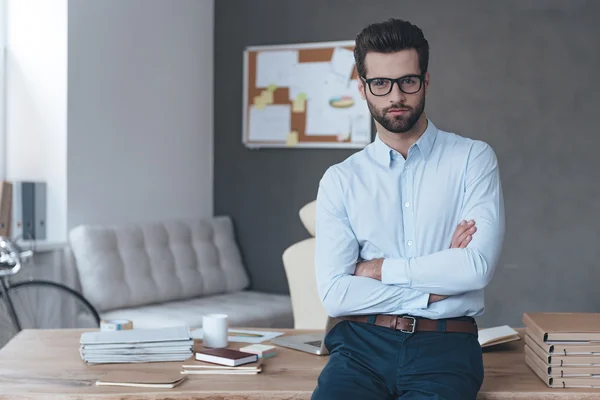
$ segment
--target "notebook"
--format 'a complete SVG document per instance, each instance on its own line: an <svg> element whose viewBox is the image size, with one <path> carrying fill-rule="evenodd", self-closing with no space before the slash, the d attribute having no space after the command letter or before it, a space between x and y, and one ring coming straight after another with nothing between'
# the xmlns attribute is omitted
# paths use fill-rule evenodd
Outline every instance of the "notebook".
<svg viewBox="0 0 600 400"><path fill-rule="evenodd" d="M258 356L255 354L247 353L236 350L224 348L219 349L203 350L196 352L195 360L229 366L237 366L258 361Z"/></svg>
<svg viewBox="0 0 600 400"><path fill-rule="evenodd" d="M546 355L600 355L600 343L590 342L540 342L536 340L528 334L525 337L525 343L532 347L536 346L543 350Z"/></svg>
<svg viewBox="0 0 600 400"><path fill-rule="evenodd" d="M528 334L538 342L565 341L600 341L600 313L524 313L523 320Z"/></svg>
<svg viewBox="0 0 600 400"><path fill-rule="evenodd" d="M152 329L139 329L116 331L104 331L86 332L81 335L80 342L80 355L82 360L89 364L107 364L130 363L185 361L193 356L193 341L186 326L175 327Z"/></svg>
<svg viewBox="0 0 600 400"><path fill-rule="evenodd" d="M219 365L198 361L191 360L183 364L181 374L190 375L256 375L262 371L263 359L259 359L258 361L240 366L231 366Z"/></svg>
<svg viewBox="0 0 600 400"><path fill-rule="evenodd" d="M546 370L538 365L534 360L526 355L525 358L526 363L547 386L551 388L600 388L600 377L555 377L549 376Z"/></svg>
<svg viewBox="0 0 600 400"><path fill-rule="evenodd" d="M530 342L525 345L542 360L543 360L546 365L551 366L590 366L596 364L600 364L600 355L583 355L577 356L569 355L565 356L560 354L548 355L541 347L534 343Z"/></svg>
<svg viewBox="0 0 600 400"><path fill-rule="evenodd" d="M184 341L187 342L192 341L188 327L180 326L182 327L171 327L155 329L137 329L117 331L102 331L86 332L81 335L80 342L81 345L115 344L147 343Z"/></svg>
<svg viewBox="0 0 600 400"><path fill-rule="evenodd" d="M544 359L540 358L529 346L525 345L524 349L525 355L541 369L545 371L549 377L553 377L557 378L562 377L580 377L596 375L600 375L600 365L576 366L553 366L546 363Z"/></svg>
<svg viewBox="0 0 600 400"><path fill-rule="evenodd" d="M478 335L478 339L480 344L482 348L488 347L504 343L520 340L520 338L517 331L513 329L506 325L496 327L483 329L479 330Z"/></svg>
<svg viewBox="0 0 600 400"><path fill-rule="evenodd" d="M96 386L116 386L137 387L160 388L174 388L183 382L188 376L182 376L178 371L170 372L153 372L131 371L112 371L96 381Z"/></svg>

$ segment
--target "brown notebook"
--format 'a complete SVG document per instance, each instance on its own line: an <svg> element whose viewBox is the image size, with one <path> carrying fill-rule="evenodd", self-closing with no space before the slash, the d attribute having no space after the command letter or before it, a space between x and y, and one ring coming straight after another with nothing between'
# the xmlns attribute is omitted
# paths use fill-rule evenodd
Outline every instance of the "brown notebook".
<svg viewBox="0 0 600 400"><path fill-rule="evenodd" d="M578 366L589 366L597 364L600 364L600 355L586 355L576 356L570 355L566 356L562 355L548 355L541 347L534 343L527 344L527 340L525 345L549 366L558 366L563 367L567 366L571 367Z"/></svg>
<svg viewBox="0 0 600 400"><path fill-rule="evenodd" d="M548 376L547 371L540 367L536 362L526 355L525 357L526 363L533 372L550 388L600 388L600 377L554 377Z"/></svg>
<svg viewBox="0 0 600 400"><path fill-rule="evenodd" d="M96 386L115 386L138 387L165 388L173 388L183 382L188 377L184 375L181 375L179 371L167 372L154 372L132 371L112 371L96 381Z"/></svg>
<svg viewBox="0 0 600 400"><path fill-rule="evenodd" d="M568 342L541 342L535 339L531 336L527 334L524 341L532 347L533 343L543 349L547 355L600 355L600 343L596 342L576 342L572 343Z"/></svg>
<svg viewBox="0 0 600 400"><path fill-rule="evenodd" d="M220 349L202 350L197 352L195 358L200 361L235 367L241 365L251 363L258 361L258 356L255 354L248 353L237 350L225 348Z"/></svg>
<svg viewBox="0 0 600 400"><path fill-rule="evenodd" d="M528 334L538 341L544 342L553 341L600 341L600 313L524 313L523 320Z"/></svg>
<svg viewBox="0 0 600 400"><path fill-rule="evenodd" d="M564 367L548 365L545 360L540 358L527 344L524 349L525 351L525 355L541 369L545 371L549 377L559 378L562 377L582 377L596 375L600 375L600 365L580 366L570 366Z"/></svg>

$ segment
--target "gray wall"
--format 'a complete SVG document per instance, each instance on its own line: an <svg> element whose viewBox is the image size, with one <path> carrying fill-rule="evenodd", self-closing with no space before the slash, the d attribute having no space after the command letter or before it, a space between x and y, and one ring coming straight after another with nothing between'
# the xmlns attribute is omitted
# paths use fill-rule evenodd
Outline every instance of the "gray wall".
<svg viewBox="0 0 600 400"><path fill-rule="evenodd" d="M213 102L212 87L213 79L214 0L126 0L70 0L68 11L68 211L68 229L80 223L116 224L213 215L213 186Z"/></svg>
<svg viewBox="0 0 600 400"><path fill-rule="evenodd" d="M507 229L505 245L495 278L486 291L486 314L478 320L482 326L501 324L520 325L523 311L600 311L598 291L600 248L600 187L598 183L600 136L597 126L600 86L597 75L600 70L600 2L590 1L382 1L337 1L221 0L216 3L215 36L215 176L215 213L232 215L236 223L241 247L256 289L277 292L288 291L280 255L288 245L308 237L296 214L301 206L315 198L318 182L327 167L348 157L352 152L340 150L248 150L241 144L242 54L245 46L353 39L364 25L393 16L407 19L422 27L431 45L431 88L427 101L427 113L439 128L489 142L498 154L506 199Z"/></svg>

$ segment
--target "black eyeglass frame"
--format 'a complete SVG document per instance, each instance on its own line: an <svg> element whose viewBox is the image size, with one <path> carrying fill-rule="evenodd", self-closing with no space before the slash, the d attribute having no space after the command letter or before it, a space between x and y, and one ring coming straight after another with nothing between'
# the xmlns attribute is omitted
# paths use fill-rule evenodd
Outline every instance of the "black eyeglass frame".
<svg viewBox="0 0 600 400"><path fill-rule="evenodd" d="M406 94L413 94L417 93L422 89L425 77L425 74L409 74L411 75L406 75L395 79L382 77L376 77L367 79L364 77L360 78L366 83L369 88L369 90L374 96L381 97L388 95L393 90L394 82L399 86L400 91ZM392 81L388 92L384 94L375 94L371 87L371 82L376 80L385 80ZM419 87L416 91L412 92L407 92L403 90L400 81L408 78L419 78Z"/></svg>

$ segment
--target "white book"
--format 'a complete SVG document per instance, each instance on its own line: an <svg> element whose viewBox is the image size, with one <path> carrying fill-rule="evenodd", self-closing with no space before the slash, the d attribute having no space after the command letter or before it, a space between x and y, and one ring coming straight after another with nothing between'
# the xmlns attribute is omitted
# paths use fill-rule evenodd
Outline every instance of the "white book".
<svg viewBox="0 0 600 400"><path fill-rule="evenodd" d="M499 344L513 341L520 340L520 338L517 331L513 329L506 325L496 327L483 329L479 330L478 337L479 342L482 347L487 347Z"/></svg>
<svg viewBox="0 0 600 400"><path fill-rule="evenodd" d="M161 354L184 353L189 353L192 351L192 347L189 346L185 347L175 347L170 346L166 347L159 347L140 349L82 349L81 352L84 355L108 355L117 354L121 355L146 354Z"/></svg>
<svg viewBox="0 0 600 400"><path fill-rule="evenodd" d="M83 360L90 364L99 364L122 363L135 363L158 362L173 362L177 361L182 362L187 360L191 358L193 354L188 354L162 355L140 356L121 356L99 357L88 357Z"/></svg>
<svg viewBox="0 0 600 400"><path fill-rule="evenodd" d="M172 327L153 329L137 329L117 331L86 332L81 335L80 340L80 345L101 344L132 343L165 342L187 340L191 340L190 331L186 326Z"/></svg>
<svg viewBox="0 0 600 400"><path fill-rule="evenodd" d="M193 347L194 341L192 340L184 340L180 341L157 342L139 343L124 343L102 344L89 344L81 345L82 350L113 350L136 349L149 349L149 350L157 348L174 347Z"/></svg>

